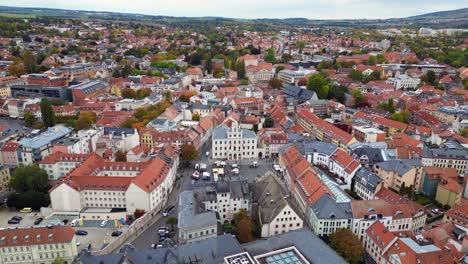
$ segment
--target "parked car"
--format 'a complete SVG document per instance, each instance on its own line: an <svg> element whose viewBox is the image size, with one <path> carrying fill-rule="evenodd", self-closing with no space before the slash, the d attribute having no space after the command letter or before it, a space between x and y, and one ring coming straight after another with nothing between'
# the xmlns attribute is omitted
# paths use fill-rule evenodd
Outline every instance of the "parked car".
<svg viewBox="0 0 468 264"><path fill-rule="evenodd" d="M14 216L10 219L12 219L20 221L22 220L22 217L18 216Z"/></svg>
<svg viewBox="0 0 468 264"><path fill-rule="evenodd" d="M28 213L32 212L32 208L26 207L22 209L19 211L22 213Z"/></svg>
<svg viewBox="0 0 468 264"><path fill-rule="evenodd" d="M106 226L108 222L108 220L104 220L100 223L100 227L106 227Z"/></svg>
<svg viewBox="0 0 468 264"><path fill-rule="evenodd" d="M34 221L34 225L36 225L40 224L43 220L43 219L44 218L40 217L38 218Z"/></svg>
<svg viewBox="0 0 468 264"><path fill-rule="evenodd" d="M167 228L163 226L159 228L158 231L159 234L168 234L169 232L168 228Z"/></svg>
<svg viewBox="0 0 468 264"><path fill-rule="evenodd" d="M119 230L112 232L111 236L116 237L120 236L122 233L122 231L117 231Z"/></svg>
<svg viewBox="0 0 468 264"><path fill-rule="evenodd" d="M20 220L14 219L10 219L9 221L8 219L8 224L19 224L20 222Z"/></svg>
<svg viewBox="0 0 468 264"><path fill-rule="evenodd" d="M163 211L163 216L165 217L172 213L174 211L175 207L172 205L168 207Z"/></svg>
<svg viewBox="0 0 468 264"><path fill-rule="evenodd" d="M435 215L437 215L442 212L438 209L432 209L431 212Z"/></svg>
<svg viewBox="0 0 468 264"><path fill-rule="evenodd" d="M85 236L89 233L86 231L82 230L78 230L74 233L77 235L81 236Z"/></svg>
<svg viewBox="0 0 468 264"><path fill-rule="evenodd" d="M63 219L65 220L62 220L63 225L68 225L66 224L70 221L67 219Z"/></svg>
<svg viewBox="0 0 468 264"><path fill-rule="evenodd" d="M76 227L79 223L80 219L74 219L73 221L72 219L71 225L72 227Z"/></svg>

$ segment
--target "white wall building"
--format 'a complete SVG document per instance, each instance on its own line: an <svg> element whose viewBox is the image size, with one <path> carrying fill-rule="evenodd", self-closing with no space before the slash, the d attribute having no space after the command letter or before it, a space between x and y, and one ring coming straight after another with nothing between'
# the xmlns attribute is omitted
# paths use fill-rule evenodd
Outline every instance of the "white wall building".
<svg viewBox="0 0 468 264"><path fill-rule="evenodd" d="M0 263L53 263L56 258L61 258L66 262L71 263L78 252L76 242L75 230L69 226L56 226L50 229L45 227L41 227L14 229L8 229L0 230Z"/></svg>
<svg viewBox="0 0 468 264"><path fill-rule="evenodd" d="M386 83L392 84L395 88L397 90L402 89L415 88L420 84L421 80L422 79L416 78L414 78L404 74L403 74L396 77L387 79Z"/></svg>
<svg viewBox="0 0 468 264"><path fill-rule="evenodd" d="M237 121L232 120L230 127L225 124L222 124L215 128L212 134L212 159L226 159L230 160L249 159L256 159L258 154L257 149L257 136L252 130L240 129L239 125Z"/></svg>
<svg viewBox="0 0 468 264"><path fill-rule="evenodd" d="M61 179L50 191L51 202L54 212L80 212L86 208L126 208L127 214L133 214L136 209L141 209L147 212L160 209L164 206L173 187L176 176L176 170L178 166L178 155L164 156L159 156L152 160L145 162L112 162L106 161L94 154L74 170L67 176Z"/></svg>

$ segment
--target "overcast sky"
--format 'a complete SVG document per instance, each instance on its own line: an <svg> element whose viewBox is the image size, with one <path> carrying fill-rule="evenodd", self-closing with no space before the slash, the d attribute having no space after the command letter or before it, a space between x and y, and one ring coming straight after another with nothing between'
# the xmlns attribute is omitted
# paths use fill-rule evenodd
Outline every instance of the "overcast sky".
<svg viewBox="0 0 468 264"><path fill-rule="evenodd" d="M466 0L0 0L0 5L30 7L41 7L84 10L101 11L110 11L156 15L201 17L199 16L216 16L240 18L282 18L301 17L313 19L385 18L398 17L404 17L434 12L468 7Z"/></svg>

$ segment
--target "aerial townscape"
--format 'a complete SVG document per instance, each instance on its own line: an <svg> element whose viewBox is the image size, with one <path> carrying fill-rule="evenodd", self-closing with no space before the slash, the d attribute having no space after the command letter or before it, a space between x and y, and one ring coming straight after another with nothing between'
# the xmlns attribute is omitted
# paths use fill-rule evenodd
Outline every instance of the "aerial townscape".
<svg viewBox="0 0 468 264"><path fill-rule="evenodd" d="M109 11L87 8L74 10L46 4L61 1L21 1L42 5L38 7L0 6L0 263L81 264L148 263L167 264L468 264L468 7L424 14L424 3L414 16L375 19L237 18L197 15L193 9L193 17L121 13L109 4ZM199 1L201 11L206 3Z"/></svg>

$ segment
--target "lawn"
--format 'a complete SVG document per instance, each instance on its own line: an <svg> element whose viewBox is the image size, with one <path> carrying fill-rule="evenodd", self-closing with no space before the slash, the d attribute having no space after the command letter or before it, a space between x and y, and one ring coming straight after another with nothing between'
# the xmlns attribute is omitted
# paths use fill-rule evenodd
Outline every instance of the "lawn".
<svg viewBox="0 0 468 264"><path fill-rule="evenodd" d="M418 194L416 195L415 196L415 201L420 204L422 205L426 205L430 203L431 203L431 202L430 198L427 197L423 195L419 194Z"/></svg>

